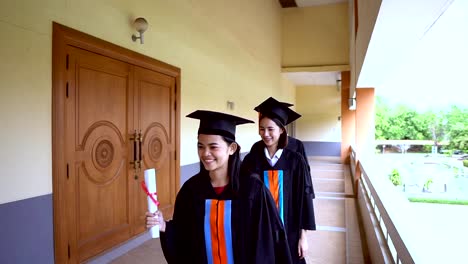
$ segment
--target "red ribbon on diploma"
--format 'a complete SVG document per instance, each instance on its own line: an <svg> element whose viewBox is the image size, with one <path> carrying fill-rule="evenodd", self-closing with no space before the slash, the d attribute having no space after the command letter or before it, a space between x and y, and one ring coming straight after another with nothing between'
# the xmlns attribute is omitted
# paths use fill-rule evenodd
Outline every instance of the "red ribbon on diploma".
<svg viewBox="0 0 468 264"><path fill-rule="evenodd" d="M148 196L149 196L152 201L153 201L156 206L159 206L160 203L155 199L155 197L157 194L157 192L153 193L155 194L150 193L144 181L142 181L141 184L142 189L144 190L147 195Z"/></svg>

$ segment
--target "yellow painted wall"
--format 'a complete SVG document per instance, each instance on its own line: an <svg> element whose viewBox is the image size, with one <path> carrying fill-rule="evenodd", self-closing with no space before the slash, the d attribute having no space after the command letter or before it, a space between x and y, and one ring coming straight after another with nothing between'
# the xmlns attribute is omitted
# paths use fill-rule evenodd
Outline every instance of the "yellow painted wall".
<svg viewBox="0 0 468 264"><path fill-rule="evenodd" d="M296 137L303 141L341 142L341 124L338 118L340 116L341 108L341 93L338 91L336 86L300 86L296 88L296 110L303 116L296 121Z"/></svg>
<svg viewBox="0 0 468 264"><path fill-rule="evenodd" d="M282 67L288 67L313 66L334 65L344 65L349 64L349 35L348 4L346 3L335 4L300 8L287 8L282 11L283 20L282 27L283 34L282 35Z"/></svg>
<svg viewBox="0 0 468 264"><path fill-rule="evenodd" d="M51 161L51 92L52 20L59 23L181 68L182 73L181 110L181 165L197 162L196 147L196 134L198 122L184 117L195 109L207 109L227 112L256 120L258 115L252 108L270 95L284 97L285 101L292 98L290 85L286 85L280 74L281 48L281 10L277 0L217 0L203 1L181 0L174 1L158 0L133 1L121 0L17 0L0 2L0 33L3 37L0 43L0 118L3 128L0 134L0 165L2 172L0 179L0 204L51 193L52 189ZM131 41L132 21L139 16L145 17L150 25L145 35L145 44L141 45ZM256 139L257 126L253 124L238 128L238 139L245 152ZM226 106L226 100L235 101L235 108L229 111Z"/></svg>
<svg viewBox="0 0 468 264"><path fill-rule="evenodd" d="M293 104L295 104L296 100L296 86L287 78L283 74L281 78L282 82L282 87L284 88L280 91L281 93L276 95L277 97L273 96L276 98L280 99L280 101L287 102ZM296 109L296 105L295 105L290 108L292 109Z"/></svg>

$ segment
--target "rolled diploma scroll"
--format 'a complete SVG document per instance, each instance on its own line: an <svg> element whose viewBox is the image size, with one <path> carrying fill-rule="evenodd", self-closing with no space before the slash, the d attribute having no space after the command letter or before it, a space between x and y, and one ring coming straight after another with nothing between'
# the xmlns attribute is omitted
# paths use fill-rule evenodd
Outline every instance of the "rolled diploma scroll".
<svg viewBox="0 0 468 264"><path fill-rule="evenodd" d="M148 169L144 171L144 173L145 183L148 189L148 192L152 195L156 193L156 183L155 170L153 167L152 169ZM148 207L148 211L151 213L155 213L158 209L158 207L148 195L147 197ZM157 225L151 228L150 229L150 233L152 238L158 238L160 234L159 233L159 225ZM152 196L157 200L157 196L156 195Z"/></svg>

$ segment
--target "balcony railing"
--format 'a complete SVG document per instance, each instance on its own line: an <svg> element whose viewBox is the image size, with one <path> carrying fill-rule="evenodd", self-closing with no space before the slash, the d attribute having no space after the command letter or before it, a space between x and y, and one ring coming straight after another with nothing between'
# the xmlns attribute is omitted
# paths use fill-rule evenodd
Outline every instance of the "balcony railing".
<svg viewBox="0 0 468 264"><path fill-rule="evenodd" d="M358 209L362 221L361 226L364 230L365 235L364 239L367 245L367 254L366 258L372 263L415 263L411 255L401 237L373 185L361 161L357 160L356 151L351 146L350 151L350 165L351 171L354 181L354 190L357 196Z"/></svg>

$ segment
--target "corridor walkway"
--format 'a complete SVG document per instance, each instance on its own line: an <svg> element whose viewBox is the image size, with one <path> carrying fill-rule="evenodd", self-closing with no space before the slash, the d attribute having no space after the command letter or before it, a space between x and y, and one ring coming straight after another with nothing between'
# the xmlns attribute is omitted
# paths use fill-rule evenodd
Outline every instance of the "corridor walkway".
<svg viewBox="0 0 468 264"><path fill-rule="evenodd" d="M314 203L316 216L317 230L308 234L310 248L306 259L308 264L322 264L363 263L362 251L356 212L355 201L353 197L352 182L349 170L349 166L341 164L339 158L321 157L310 157L309 161L311 169L311 173L316 195Z"/></svg>
<svg viewBox="0 0 468 264"><path fill-rule="evenodd" d="M316 216L317 230L308 232L309 251L307 252L306 259L308 264L341 264L345 263L354 264L363 263L363 258L358 226L355 203L352 190L352 182L350 178L349 167L339 163L339 159L327 157L310 157L309 159L314 187L316 195L314 202ZM166 264L160 246L159 239L153 239L145 242L117 258L110 260L101 257L95 259L89 263L138 264Z"/></svg>

